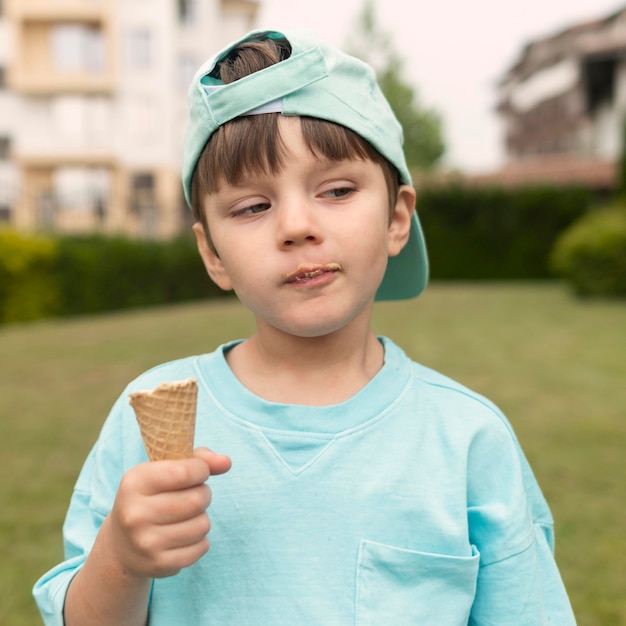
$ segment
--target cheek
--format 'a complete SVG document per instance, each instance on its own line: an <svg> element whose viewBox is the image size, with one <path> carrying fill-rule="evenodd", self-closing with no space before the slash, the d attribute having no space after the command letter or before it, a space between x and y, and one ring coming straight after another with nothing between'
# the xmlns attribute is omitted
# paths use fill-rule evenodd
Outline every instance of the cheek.
<svg viewBox="0 0 626 626"><path fill-rule="evenodd" d="M387 257L388 235L388 228L387 217L386 213L382 219L379 212L365 220L361 220L357 226L353 225L345 234L345 238L350 245L360 250L360 254L375 258L380 255Z"/></svg>
<svg viewBox="0 0 626 626"><path fill-rule="evenodd" d="M382 281L387 266L389 255L389 232L388 228L387 211L381 216L379 211L371 220L366 222L356 231L352 233L351 238L358 246L358 253L359 261L366 272L366 280L370 283L377 281Z"/></svg>
<svg viewBox="0 0 626 626"><path fill-rule="evenodd" d="M256 299L269 289L269 282L271 274L270 269L264 261L263 254L253 246L244 246L240 244L233 247L228 245L223 249L228 252L221 258L225 273L229 278L232 287L239 299L246 303L246 301Z"/></svg>

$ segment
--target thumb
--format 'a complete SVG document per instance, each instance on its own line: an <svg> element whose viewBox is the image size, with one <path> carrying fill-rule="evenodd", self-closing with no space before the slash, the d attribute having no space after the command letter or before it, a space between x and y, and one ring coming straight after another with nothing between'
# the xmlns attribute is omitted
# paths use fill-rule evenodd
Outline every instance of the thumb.
<svg viewBox="0 0 626 626"><path fill-rule="evenodd" d="M216 453L205 447L199 447L193 451L194 456L200 458L206 462L209 467L211 475L217 475L225 473L231 468L232 463L230 457L225 455Z"/></svg>

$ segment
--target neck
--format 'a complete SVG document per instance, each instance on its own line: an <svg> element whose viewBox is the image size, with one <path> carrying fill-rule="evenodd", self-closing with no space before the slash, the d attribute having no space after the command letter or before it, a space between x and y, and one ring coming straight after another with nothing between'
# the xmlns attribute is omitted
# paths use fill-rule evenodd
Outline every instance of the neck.
<svg viewBox="0 0 626 626"><path fill-rule="evenodd" d="M292 404L325 405L340 403L354 395L372 379L383 365L384 349L371 330L369 324L365 327L351 326L322 337L299 337L262 327L248 340L234 348L226 357L234 374L249 390L268 401Z"/></svg>

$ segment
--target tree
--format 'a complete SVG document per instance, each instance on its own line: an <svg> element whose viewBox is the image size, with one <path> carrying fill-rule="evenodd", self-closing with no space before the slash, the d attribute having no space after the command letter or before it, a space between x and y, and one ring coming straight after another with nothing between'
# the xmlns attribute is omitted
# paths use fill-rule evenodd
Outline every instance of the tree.
<svg viewBox="0 0 626 626"><path fill-rule="evenodd" d="M626 115L622 118L621 131L621 150L617 164L616 181L615 179L616 187L616 194L617 198L621 203L626 205Z"/></svg>
<svg viewBox="0 0 626 626"><path fill-rule="evenodd" d="M442 121L438 112L421 106L415 88L403 79L404 63L392 44L390 35L378 26L373 0L365 0L363 10L357 18L354 31L348 41L347 50L355 56L370 64L376 72L379 84L404 130L404 149L409 168L430 169L438 163L445 151L442 130Z"/></svg>

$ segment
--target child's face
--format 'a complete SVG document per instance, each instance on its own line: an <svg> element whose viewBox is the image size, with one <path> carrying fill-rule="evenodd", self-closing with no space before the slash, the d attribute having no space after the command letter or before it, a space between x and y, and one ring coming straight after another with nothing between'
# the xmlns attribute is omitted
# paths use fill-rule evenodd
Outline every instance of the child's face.
<svg viewBox="0 0 626 626"><path fill-rule="evenodd" d="M390 220L387 188L381 167L370 160L351 160L333 162L316 158L303 143L298 118L280 118L281 134L289 154L284 168L278 175L262 175L246 179L238 186L224 184L217 193L207 195L203 204L216 254L208 247L202 227L198 224L194 226L203 260L212 279L223 289L234 289L241 301L254 313L260 330L265 324L286 333L304 337L322 336L334 332L359 319L369 318L376 291L385 272L388 256L398 254L408 237L415 196L412 187L402 186Z"/></svg>

